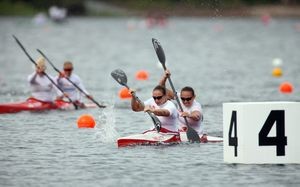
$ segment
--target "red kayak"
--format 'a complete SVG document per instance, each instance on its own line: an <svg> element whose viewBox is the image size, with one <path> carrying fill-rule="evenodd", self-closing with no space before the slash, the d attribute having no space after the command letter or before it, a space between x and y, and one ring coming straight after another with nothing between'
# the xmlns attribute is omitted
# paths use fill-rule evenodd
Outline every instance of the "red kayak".
<svg viewBox="0 0 300 187"><path fill-rule="evenodd" d="M49 110L60 109L64 110L75 109L74 105L72 103L61 100L57 100L53 103L49 102L45 102L38 100L34 98L28 98L25 102L21 102L7 103L0 104L0 114L9 113L15 113L23 111L40 111ZM96 107L96 105L90 104L89 104L85 107L89 108Z"/></svg>
<svg viewBox="0 0 300 187"><path fill-rule="evenodd" d="M188 142L187 135L186 137L186 132L180 132L178 137L178 134L170 133L163 133L159 132L159 133L153 130L149 131L147 131L141 134L130 135L130 136L118 138L117 143L118 147L136 146L147 145L171 145L175 144ZM212 143L223 142L223 138L219 137L209 136L207 136L206 141L201 141L201 143Z"/></svg>
<svg viewBox="0 0 300 187"><path fill-rule="evenodd" d="M158 133L157 131L151 130L152 131L147 131L142 134L137 134L125 137L118 138L117 143L119 148L120 147L132 146L141 145L166 145L177 144L181 142L180 137L178 133Z"/></svg>

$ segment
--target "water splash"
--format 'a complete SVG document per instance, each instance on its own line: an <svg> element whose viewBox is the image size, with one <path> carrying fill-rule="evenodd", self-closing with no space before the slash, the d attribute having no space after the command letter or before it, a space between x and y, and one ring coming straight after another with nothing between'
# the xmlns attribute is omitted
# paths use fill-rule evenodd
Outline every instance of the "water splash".
<svg viewBox="0 0 300 187"><path fill-rule="evenodd" d="M98 140L100 140L100 142L111 143L111 142L115 142L118 137L120 137L120 136L116 130L115 127L115 116L113 110L113 108L115 107L111 106L109 107L108 107L99 114L97 122L98 122L96 128L97 132L96 135Z"/></svg>

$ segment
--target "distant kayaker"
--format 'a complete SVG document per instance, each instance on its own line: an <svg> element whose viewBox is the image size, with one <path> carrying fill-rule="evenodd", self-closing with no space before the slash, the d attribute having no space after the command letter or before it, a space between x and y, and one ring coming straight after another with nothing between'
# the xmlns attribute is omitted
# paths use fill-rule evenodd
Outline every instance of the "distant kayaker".
<svg viewBox="0 0 300 187"><path fill-rule="evenodd" d="M31 88L31 94L34 99L45 102L53 102L55 99L57 95L63 95L48 78L44 73L46 69L45 59L41 57L37 59L36 64L36 68L34 72L28 76L28 80ZM52 76L48 76L55 82Z"/></svg>
<svg viewBox="0 0 300 187"><path fill-rule="evenodd" d="M165 87L158 85L153 89L152 94L152 98L149 99L144 102L144 105L139 103L135 98L136 97L132 97L131 102L131 106L133 111L140 112L138 111L143 111L147 112L148 111L156 115L160 121L161 123L161 132L173 132L178 133L178 129L177 122L178 113L175 104L170 101L169 101L167 96ZM133 92L132 89L131 92Z"/></svg>
<svg viewBox="0 0 300 187"><path fill-rule="evenodd" d="M73 73L73 63L69 61L65 61L63 67L63 72L61 72L59 76L56 76L56 79L59 87L63 90L65 94L67 94L69 98L79 106L83 108L85 107L83 102L82 101L82 93L70 82L71 81L76 85L84 92L89 99L93 98L92 97L85 88L79 76ZM60 96L56 99L60 100L63 99L64 96ZM67 78L70 80L69 82L66 78Z"/></svg>
<svg viewBox="0 0 300 187"><path fill-rule="evenodd" d="M187 129L184 118L185 116L190 126L195 130L196 130L199 135L201 143L202 142L207 142L207 136L204 132L202 123L203 119L203 115L202 108L201 104L195 100L196 96L193 88L188 86L185 87L180 90L180 94L178 94L179 99L184 112L179 112L179 118L178 116L179 126L179 130L182 131L186 131ZM166 81L171 74L169 70L166 70L162 78L159 83L159 85L164 86L165 86ZM167 93L168 99L175 99L174 94L172 90L167 89Z"/></svg>

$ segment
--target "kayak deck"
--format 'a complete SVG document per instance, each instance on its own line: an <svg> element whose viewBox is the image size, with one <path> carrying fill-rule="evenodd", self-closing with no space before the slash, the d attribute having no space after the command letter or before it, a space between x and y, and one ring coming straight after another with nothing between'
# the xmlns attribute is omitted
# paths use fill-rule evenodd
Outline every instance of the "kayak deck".
<svg viewBox="0 0 300 187"><path fill-rule="evenodd" d="M200 138L200 141L203 143L214 143L223 142L223 138L221 137L211 136L207 135L207 140L206 142L202 142ZM187 137L186 132L180 132L180 137L182 142L188 142L188 141Z"/></svg>
<svg viewBox="0 0 300 187"><path fill-rule="evenodd" d="M118 138L117 142L118 146L118 147L122 147L138 145L150 145L169 144L180 143L180 138L178 134L170 133L159 133L155 131L148 131L142 134L137 134L125 137Z"/></svg>
<svg viewBox="0 0 300 187"><path fill-rule="evenodd" d="M181 143L188 142L188 140L186 136L186 132L180 132L180 138L179 136L174 134L175 133L159 133L155 131L148 131L142 134L137 134L124 137L118 138L117 143L118 147L134 146L143 145L169 145ZM208 143L212 143L223 142L223 138L219 137L209 136L207 136L207 141Z"/></svg>

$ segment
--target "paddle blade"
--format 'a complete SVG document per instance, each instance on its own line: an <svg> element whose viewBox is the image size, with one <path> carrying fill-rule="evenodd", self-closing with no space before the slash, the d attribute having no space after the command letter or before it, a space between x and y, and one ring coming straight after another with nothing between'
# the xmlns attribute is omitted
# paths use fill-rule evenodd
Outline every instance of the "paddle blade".
<svg viewBox="0 0 300 187"><path fill-rule="evenodd" d="M157 116L152 113L148 112L148 113L152 120L154 124L155 128L157 132L160 132L161 127L161 123Z"/></svg>
<svg viewBox="0 0 300 187"><path fill-rule="evenodd" d="M165 63L166 59L165 56L164 51L159 42L157 39L152 38L152 40L153 46L155 50L157 55L160 62L162 63L163 67L165 67Z"/></svg>
<svg viewBox="0 0 300 187"><path fill-rule="evenodd" d="M200 139L198 134L193 128L188 126L187 133L187 137L189 141L189 142L196 143L200 143Z"/></svg>
<svg viewBox="0 0 300 187"><path fill-rule="evenodd" d="M117 69L111 72L111 76L120 84L126 87L128 87L127 84L127 77L124 71L120 69Z"/></svg>

